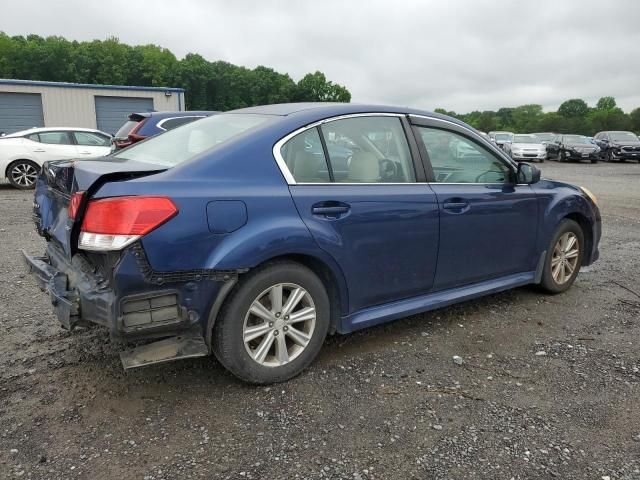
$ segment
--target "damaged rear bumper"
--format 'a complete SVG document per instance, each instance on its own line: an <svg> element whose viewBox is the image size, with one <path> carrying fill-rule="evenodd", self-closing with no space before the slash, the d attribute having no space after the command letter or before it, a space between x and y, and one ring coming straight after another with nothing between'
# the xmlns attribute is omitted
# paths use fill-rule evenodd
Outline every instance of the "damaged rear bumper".
<svg viewBox="0 0 640 480"><path fill-rule="evenodd" d="M64 328L70 330L77 326L96 324L109 328L112 337L121 340L142 340L196 332L202 338L210 327L212 306L218 303L222 285L226 283L236 283L237 272L225 272L219 275L189 274L185 272L149 272L141 247L132 248L122 253L120 257L99 267L100 262L89 256L78 254L70 259L50 242L45 256L32 256L22 251L23 258L29 271L35 278L40 288L49 295L57 319Z"/></svg>

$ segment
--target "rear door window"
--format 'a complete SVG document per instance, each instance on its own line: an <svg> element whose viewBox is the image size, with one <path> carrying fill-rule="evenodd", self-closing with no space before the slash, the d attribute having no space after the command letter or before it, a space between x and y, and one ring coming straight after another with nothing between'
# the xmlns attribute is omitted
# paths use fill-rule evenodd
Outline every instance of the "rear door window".
<svg viewBox="0 0 640 480"><path fill-rule="evenodd" d="M75 131L73 134L75 138L77 144L83 146L110 146L111 140L109 137L99 134L91 132L87 132Z"/></svg>
<svg viewBox="0 0 640 480"><path fill-rule="evenodd" d="M39 132L38 134L40 143L46 144L65 145L71 145L72 143L71 139L68 132L64 131L51 131L49 132Z"/></svg>
<svg viewBox="0 0 640 480"><path fill-rule="evenodd" d="M389 116L362 116L332 121L323 124L321 128L335 181L346 183L409 183L417 181L407 140L400 118Z"/></svg>

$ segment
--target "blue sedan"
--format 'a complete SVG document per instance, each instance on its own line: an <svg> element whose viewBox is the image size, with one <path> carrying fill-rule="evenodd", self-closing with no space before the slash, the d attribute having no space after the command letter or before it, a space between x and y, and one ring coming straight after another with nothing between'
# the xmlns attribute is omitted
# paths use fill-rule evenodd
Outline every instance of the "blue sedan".
<svg viewBox="0 0 640 480"><path fill-rule="evenodd" d="M602 222L595 198L586 188L540 178L540 172L532 165L514 162L472 128L447 116L405 108L321 103L260 106L223 113L178 128L100 160L50 162L45 164L35 189L34 214L37 230L47 241L45 256L23 256L42 289L48 292L60 323L66 328L95 323L109 328L113 339L149 342L120 354L125 368L213 354L228 370L245 381L262 384L284 381L298 374L314 360L328 334L345 333L523 285L534 284L553 294L570 288L581 267L597 261Z"/></svg>

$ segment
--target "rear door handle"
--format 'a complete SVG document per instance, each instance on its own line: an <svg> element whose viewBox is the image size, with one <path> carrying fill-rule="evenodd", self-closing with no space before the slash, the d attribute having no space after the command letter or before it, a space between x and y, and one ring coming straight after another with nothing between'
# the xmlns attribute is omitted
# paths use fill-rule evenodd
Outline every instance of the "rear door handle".
<svg viewBox="0 0 640 480"><path fill-rule="evenodd" d="M318 215L325 216L331 218L338 218L348 213L350 209L349 205L341 202L331 201L326 202L321 202L316 204L312 206L312 215Z"/></svg>
<svg viewBox="0 0 640 480"><path fill-rule="evenodd" d="M88 151L80 151L79 154L88 155L92 153Z"/></svg>
<svg viewBox="0 0 640 480"><path fill-rule="evenodd" d="M47 151L44 149L35 149L34 152L39 153L43 153Z"/></svg>
<svg viewBox="0 0 640 480"><path fill-rule="evenodd" d="M313 207L312 212L319 215L330 215L343 214L349 211L349 206L325 206L323 207Z"/></svg>
<svg viewBox="0 0 640 480"><path fill-rule="evenodd" d="M458 214L466 212L470 207L469 203L464 201L453 201L449 202L443 202L443 209L448 212Z"/></svg>

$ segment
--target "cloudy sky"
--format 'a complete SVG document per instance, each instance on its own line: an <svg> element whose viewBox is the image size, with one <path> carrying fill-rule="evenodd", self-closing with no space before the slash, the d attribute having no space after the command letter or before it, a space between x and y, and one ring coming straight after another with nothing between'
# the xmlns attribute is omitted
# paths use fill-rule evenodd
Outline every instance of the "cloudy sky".
<svg viewBox="0 0 640 480"><path fill-rule="evenodd" d="M22 0L2 9L0 29L11 35L60 35L70 39L85 40L115 36L128 44L157 44L170 49L180 58L189 52L199 53L209 60L222 60L249 67L264 65L290 74L296 81L309 72L319 70L351 91L353 102L405 105L427 109L441 108L462 112L537 103L551 110L568 98L582 98L592 105L602 96L612 95L626 112L640 105L640 1L636 0L447 0L283 0L225 1L198 0L166 1L105 0L98 2L74 0Z"/></svg>

